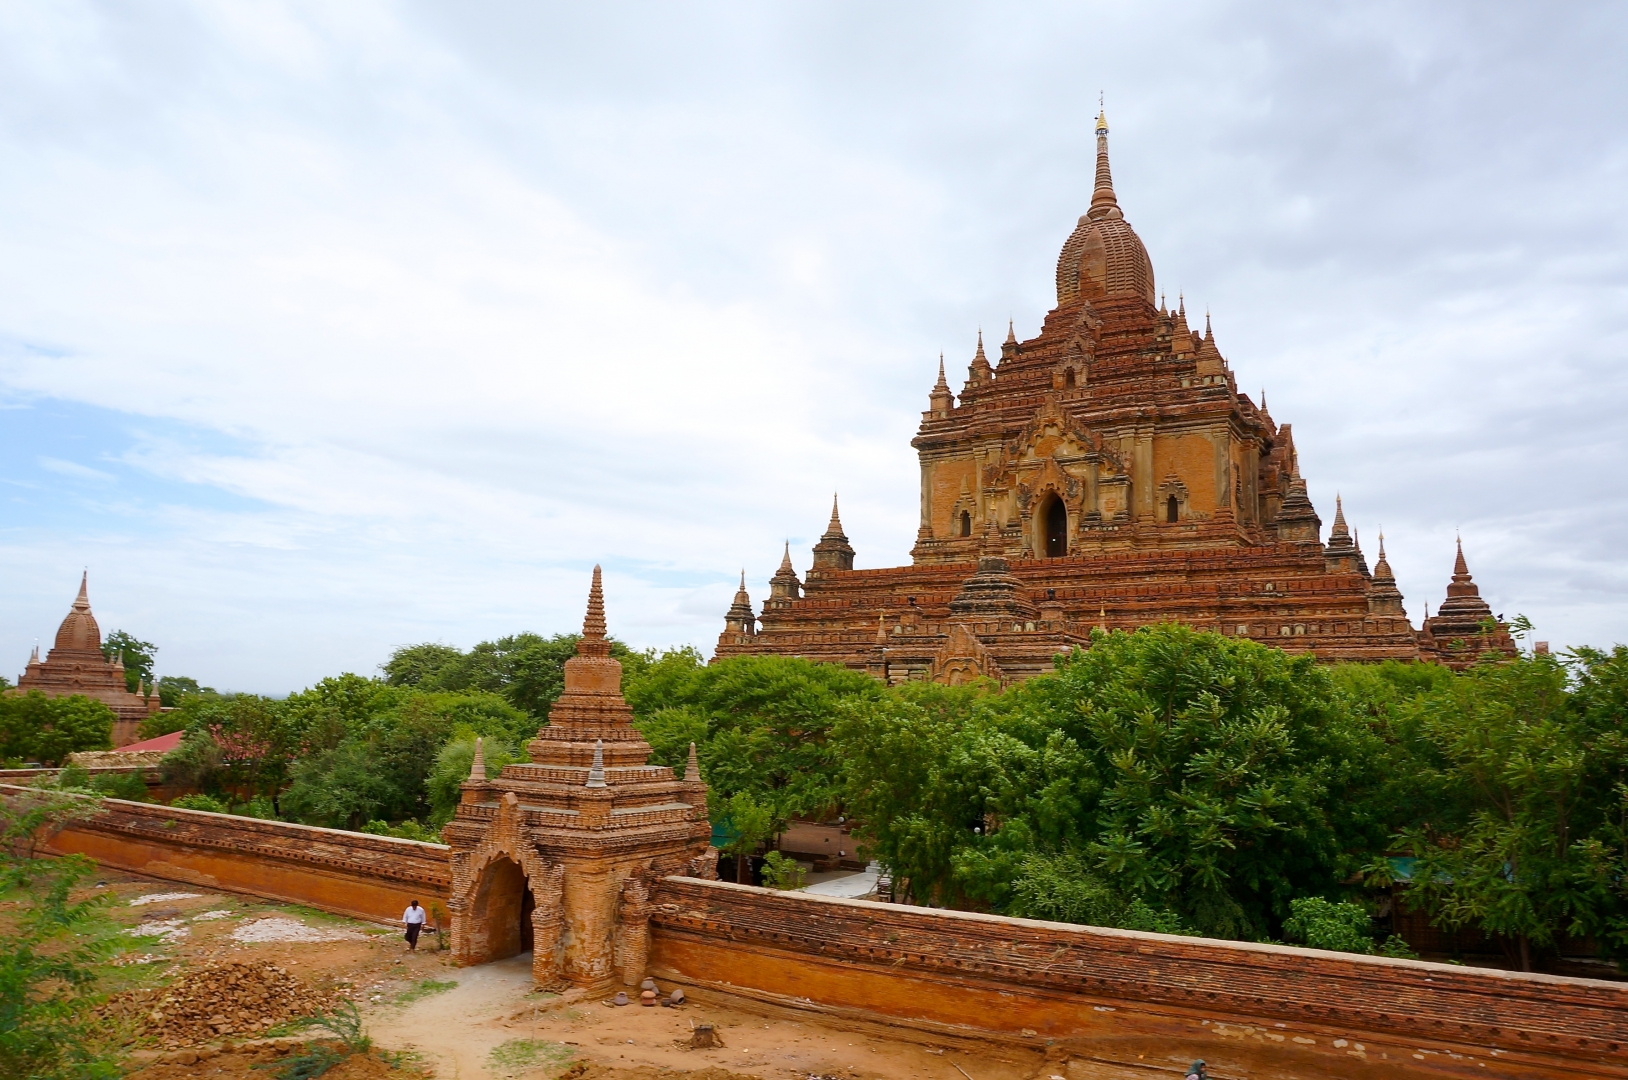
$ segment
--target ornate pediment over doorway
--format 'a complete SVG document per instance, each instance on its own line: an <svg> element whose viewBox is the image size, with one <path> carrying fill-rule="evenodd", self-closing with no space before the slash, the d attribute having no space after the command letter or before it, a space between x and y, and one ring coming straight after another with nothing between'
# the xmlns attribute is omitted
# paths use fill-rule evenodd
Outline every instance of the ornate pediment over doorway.
<svg viewBox="0 0 1628 1080"><path fill-rule="evenodd" d="M988 650L974 633L964 624L957 623L951 625L947 639L933 658L930 673L932 681L947 685L962 685L978 678L988 678L1004 682L1000 668Z"/></svg>

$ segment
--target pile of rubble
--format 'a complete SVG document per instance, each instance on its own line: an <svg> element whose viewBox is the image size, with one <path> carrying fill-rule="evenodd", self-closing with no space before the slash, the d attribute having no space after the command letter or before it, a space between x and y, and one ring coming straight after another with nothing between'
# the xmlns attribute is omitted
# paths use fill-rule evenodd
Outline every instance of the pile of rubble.
<svg viewBox="0 0 1628 1080"><path fill-rule="evenodd" d="M224 1037L252 1038L281 1023L331 1010L340 1000L334 993L317 990L301 982L286 970L268 962L231 960L214 963L182 975L167 987L123 993L108 1002L108 1010L130 1018L144 1033L154 1036L159 1044L167 1048L194 1046Z"/></svg>

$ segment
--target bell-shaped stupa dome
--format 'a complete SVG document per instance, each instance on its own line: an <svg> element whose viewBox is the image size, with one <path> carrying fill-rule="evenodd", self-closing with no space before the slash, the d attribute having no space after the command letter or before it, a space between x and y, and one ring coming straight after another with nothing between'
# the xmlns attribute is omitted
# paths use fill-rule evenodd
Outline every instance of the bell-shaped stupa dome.
<svg viewBox="0 0 1628 1080"><path fill-rule="evenodd" d="M88 571L82 578L81 587L70 611L61 624L55 639L55 648L78 651L100 651L101 637L99 627L90 609L87 591Z"/></svg>
<svg viewBox="0 0 1628 1080"><path fill-rule="evenodd" d="M1138 296L1153 305L1156 296L1153 269L1145 247L1118 207L1112 184L1107 145L1108 128L1104 114L1100 114L1097 123L1097 159L1095 189L1090 207L1063 247L1057 267L1057 297L1059 307L1083 297L1088 300L1119 296Z"/></svg>

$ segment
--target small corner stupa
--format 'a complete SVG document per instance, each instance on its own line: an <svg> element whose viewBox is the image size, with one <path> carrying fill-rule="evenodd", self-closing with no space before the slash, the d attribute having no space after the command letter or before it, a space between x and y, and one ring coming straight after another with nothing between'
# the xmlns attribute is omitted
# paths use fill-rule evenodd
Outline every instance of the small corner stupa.
<svg viewBox="0 0 1628 1080"><path fill-rule="evenodd" d="M497 776L488 780L480 746L454 818L442 833L452 852L452 949L458 966L485 963L531 950L534 980L544 986L574 985L599 991L619 982L630 987L642 981L648 957L649 896L654 880L667 875L714 878L717 853L711 846L704 784L693 752L682 779L669 767L647 764L652 749L632 725L632 714L620 691L621 664L609 654L600 567L595 567L578 654L564 665L564 689L528 750L529 762L505 766Z"/></svg>
<svg viewBox="0 0 1628 1080"><path fill-rule="evenodd" d="M149 686L145 694L129 691L121 658L104 658L100 630L88 601L88 571L82 577L80 589L57 632L54 643L43 662L36 646L15 688L6 693L22 695L37 690L49 697L81 695L106 704L115 714L111 745L116 749L137 741L141 721L160 710L157 688Z"/></svg>

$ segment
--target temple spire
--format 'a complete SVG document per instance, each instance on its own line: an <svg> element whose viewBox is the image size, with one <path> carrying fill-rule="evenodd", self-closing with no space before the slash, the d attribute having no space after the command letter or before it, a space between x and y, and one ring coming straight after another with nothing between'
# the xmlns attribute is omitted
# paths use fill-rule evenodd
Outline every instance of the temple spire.
<svg viewBox="0 0 1628 1080"><path fill-rule="evenodd" d="M1009 318L1009 327L1008 336L1005 343L1011 345L1017 344L1017 340L1015 337L1015 333L1013 320Z"/></svg>
<svg viewBox="0 0 1628 1080"><path fill-rule="evenodd" d="M76 598L72 606L73 610L82 612L89 611L88 593L87 589L88 579L88 569L83 571L81 585Z"/></svg>
<svg viewBox="0 0 1628 1080"><path fill-rule="evenodd" d="M606 636L606 624L604 608L601 567L597 563L593 570L591 587L583 627L582 636L585 641L603 641Z"/></svg>
<svg viewBox="0 0 1628 1080"><path fill-rule="evenodd" d="M701 783L701 778L696 745L693 741L689 744L688 758L683 777L683 781L687 783Z"/></svg>
<svg viewBox="0 0 1628 1080"><path fill-rule="evenodd" d="M825 537L845 537L839 517L838 496L834 493L832 511Z"/></svg>
<svg viewBox="0 0 1628 1080"><path fill-rule="evenodd" d="M1331 529L1330 540L1343 539L1349 537L1349 530L1343 514L1343 505L1341 496L1337 493L1336 502L1336 514Z"/></svg>
<svg viewBox="0 0 1628 1080"><path fill-rule="evenodd" d="M1107 141L1108 127L1104 111L1099 111L1095 129L1097 140L1097 150L1095 184L1092 200L1086 216L1091 220L1109 216L1120 216L1112 183Z"/></svg>
<svg viewBox="0 0 1628 1080"><path fill-rule="evenodd" d="M1453 581L1469 581L1471 577L1468 570L1466 561L1463 553L1461 537L1456 537L1456 556L1453 574Z"/></svg>
<svg viewBox="0 0 1628 1080"><path fill-rule="evenodd" d="M484 782L486 778L483 750L483 739L478 736L476 740L469 780L477 782Z"/></svg>

